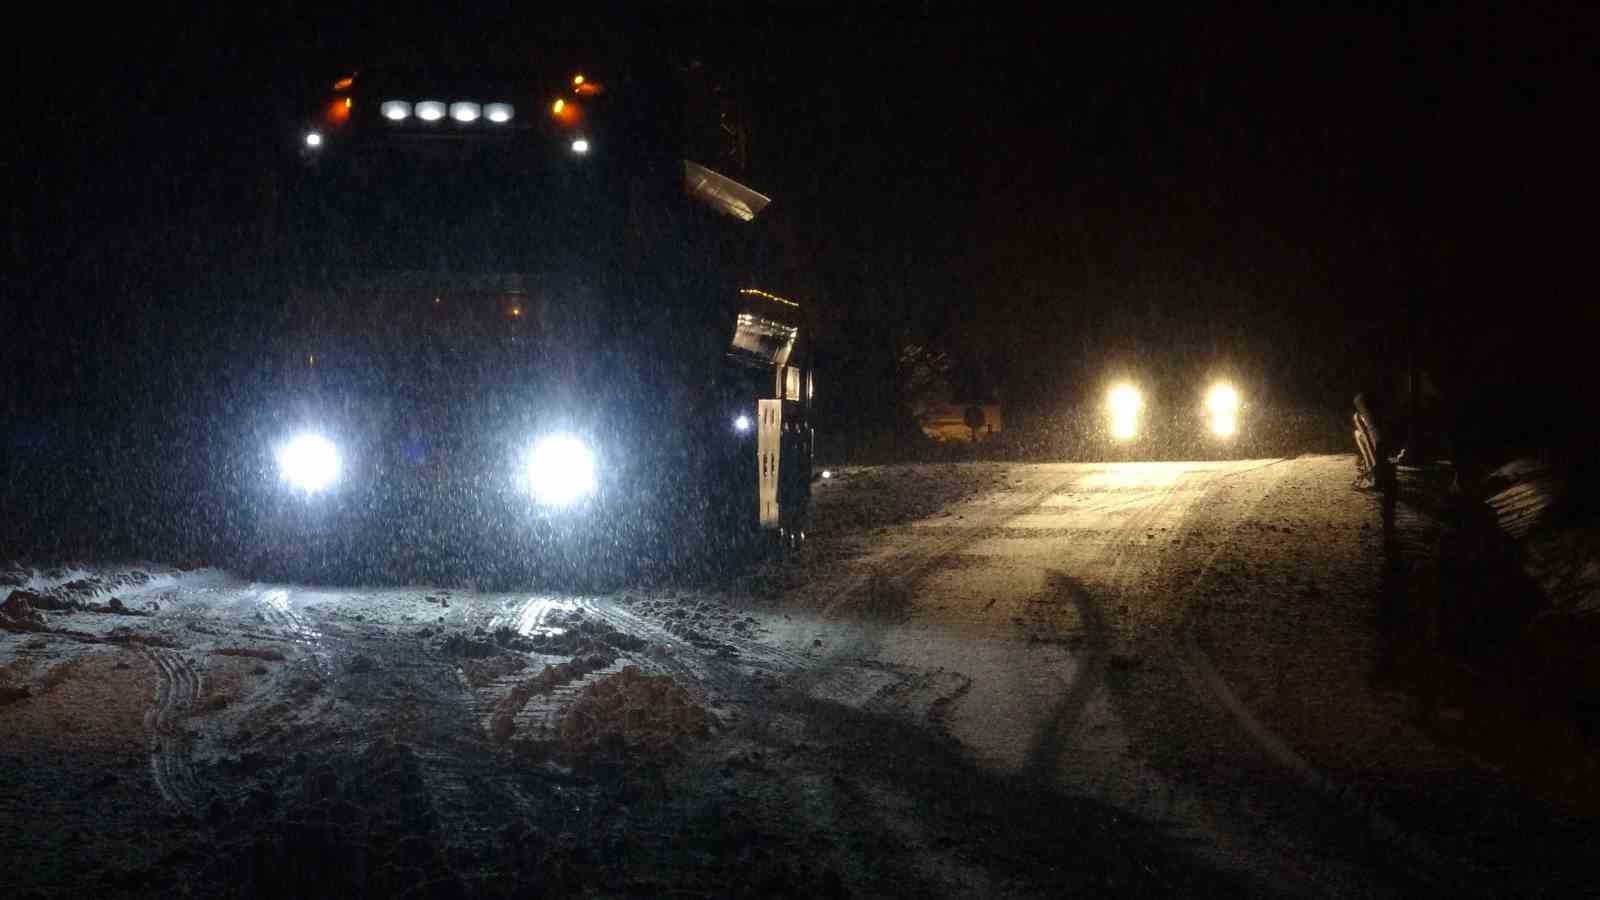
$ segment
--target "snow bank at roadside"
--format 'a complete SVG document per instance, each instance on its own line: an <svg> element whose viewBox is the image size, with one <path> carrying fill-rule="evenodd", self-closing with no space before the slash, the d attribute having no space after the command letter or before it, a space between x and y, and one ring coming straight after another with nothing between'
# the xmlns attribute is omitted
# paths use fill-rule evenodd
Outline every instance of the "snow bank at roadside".
<svg viewBox="0 0 1600 900"><path fill-rule="evenodd" d="M1541 605L1517 636L1523 672L1546 697L1573 697L1591 721L1596 718L1593 698L1600 689L1600 572L1600 524L1591 516L1580 516L1583 488L1576 486L1572 471L1534 459L1517 459L1493 471L1485 480L1485 504L1499 530L1512 542L1523 573L1539 588Z"/></svg>
<svg viewBox="0 0 1600 900"><path fill-rule="evenodd" d="M1600 617L1600 527L1591 526L1564 530L1531 538L1526 545L1525 571L1544 589L1553 609L1579 616Z"/></svg>
<svg viewBox="0 0 1600 900"><path fill-rule="evenodd" d="M1524 457L1507 463L1485 477L1482 488L1483 504L1501 532L1515 543L1524 573L1541 588L1546 602L1545 614L1576 617L1600 617L1600 525L1590 516L1577 515L1583 499L1572 469Z"/></svg>
<svg viewBox="0 0 1600 900"><path fill-rule="evenodd" d="M1575 501L1572 474L1541 460L1524 458L1511 461L1486 476L1483 483L1484 503L1500 530L1520 545L1524 572L1542 588L1551 611L1578 616L1600 615L1600 526L1571 515Z"/></svg>
<svg viewBox="0 0 1600 900"><path fill-rule="evenodd" d="M39 568L13 561L0 564L0 590L8 590L9 595L24 594L35 609L63 611L90 608L103 601L116 600L119 593L130 592L141 593L173 584L184 573L180 569L152 563L104 566L80 564Z"/></svg>
<svg viewBox="0 0 1600 900"><path fill-rule="evenodd" d="M57 637L89 643L109 642L163 646L166 638L155 634L146 634L129 626L140 620L148 620L160 609L161 598L189 574L167 566L145 564L99 565L77 564L40 568L17 562L0 563L0 632ZM19 641L0 641L0 666L14 662L22 645Z"/></svg>

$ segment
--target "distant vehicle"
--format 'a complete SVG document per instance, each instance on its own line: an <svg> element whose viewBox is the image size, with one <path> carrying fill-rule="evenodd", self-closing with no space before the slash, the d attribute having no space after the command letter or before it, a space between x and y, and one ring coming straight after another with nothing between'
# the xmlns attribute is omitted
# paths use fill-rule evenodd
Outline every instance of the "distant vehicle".
<svg viewBox="0 0 1600 900"><path fill-rule="evenodd" d="M1234 455L1251 443L1244 433L1246 406L1238 390L1228 381L1213 381L1191 404L1153 401L1135 382L1124 380L1113 383L1105 392L1102 432L1106 443L1128 455L1137 456L1141 447L1159 447L1168 452L1182 452L1201 457Z"/></svg>
<svg viewBox="0 0 1600 900"><path fill-rule="evenodd" d="M668 90L623 73L551 68L536 72L375 67L333 78L292 140L303 166L285 205L284 230L296 277L279 310L273 349L258 382L261 397L239 437L248 524L238 546L252 566L280 575L365 575L384 568L537 578L549 575L605 578L633 567L715 561L765 535L787 543L803 538L810 493L812 377L805 312L763 280L757 219L769 198L684 156Z"/></svg>

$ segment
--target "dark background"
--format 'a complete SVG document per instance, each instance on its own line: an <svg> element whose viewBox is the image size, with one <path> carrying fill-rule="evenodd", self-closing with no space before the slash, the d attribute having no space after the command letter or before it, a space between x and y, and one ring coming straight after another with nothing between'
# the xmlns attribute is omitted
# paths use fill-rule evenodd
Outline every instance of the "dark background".
<svg viewBox="0 0 1600 900"><path fill-rule="evenodd" d="M1456 416L1550 445L1586 432L1591 334L1595 27L1580 10L1209 11L1122 13L924 5L850 11L806 6L588 7L576 13L425 5L343 8L270 2L233 8L171 4L116 11L58 10L24 34L11 84L13 133L3 153L7 203L0 409L12 426L9 451L107 439L100 429L141 417L157 424L195 414L183 401L272 325L259 314L271 173L292 164L293 123L303 92L401 37L444 54L537 53L542 43L594 47L597 57L647 47L709 62L737 95L749 126L745 181L776 198L769 217L784 251L783 289L814 305L828 367L819 383L834 430L893 421L904 382L896 362L908 344L947 350L959 393L1004 398L1011 422L1036 425L1098 391L1113 370L1180 385L1214 371L1235 374L1254 398L1340 413L1356 389L1404 370L1412 345Z"/></svg>

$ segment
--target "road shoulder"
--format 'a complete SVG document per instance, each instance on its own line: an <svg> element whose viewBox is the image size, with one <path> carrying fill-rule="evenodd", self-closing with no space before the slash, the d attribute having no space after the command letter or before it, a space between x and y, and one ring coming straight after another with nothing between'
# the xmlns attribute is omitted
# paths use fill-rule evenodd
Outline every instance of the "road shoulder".
<svg viewBox="0 0 1600 900"><path fill-rule="evenodd" d="M1468 878L1492 873L1497 883L1533 886L1567 866L1550 857L1572 849L1566 815L1513 783L1502 769L1451 737L1451 723L1467 713L1457 707L1442 709L1414 684L1390 678L1394 665L1422 652L1414 640L1385 631L1384 601L1395 603L1396 573L1387 571L1378 498L1349 488L1353 464L1347 456L1302 459L1233 527L1212 536L1219 544L1214 561L1192 586L1192 632L1200 652L1249 716L1302 760L1331 792L1388 824L1391 837ZM1209 499L1215 507L1232 502L1224 490ZM1417 590L1415 579L1407 579L1404 590ZM1219 519L1216 509L1201 515Z"/></svg>

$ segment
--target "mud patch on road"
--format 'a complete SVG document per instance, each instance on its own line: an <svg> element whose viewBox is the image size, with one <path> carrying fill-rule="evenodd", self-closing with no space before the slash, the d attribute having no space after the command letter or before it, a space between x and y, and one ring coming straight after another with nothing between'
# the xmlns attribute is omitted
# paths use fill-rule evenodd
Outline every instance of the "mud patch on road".
<svg viewBox="0 0 1600 900"><path fill-rule="evenodd" d="M510 740L517 730L517 718L534 696L548 696L561 688L578 681L591 673L599 671L613 665L616 657L596 653L574 658L568 662L547 666L537 675L518 683L497 703L490 719L489 730L495 739L502 742Z"/></svg>
<svg viewBox="0 0 1600 900"><path fill-rule="evenodd" d="M47 614L33 602L37 596L27 591L18 590L10 592L4 603L0 603L0 629L17 632L42 631L48 627L49 621Z"/></svg>
<svg viewBox="0 0 1600 900"><path fill-rule="evenodd" d="M68 657L42 656L10 666L5 681L28 692L0 708L0 750L59 748L64 752L137 752L144 744L144 713L152 692L151 672L144 663L126 652L84 649Z"/></svg>
<svg viewBox="0 0 1600 900"><path fill-rule="evenodd" d="M213 650L212 652L219 655L250 658L262 661L283 662L286 658L283 653L277 650L268 648L242 647L224 647Z"/></svg>
<svg viewBox="0 0 1600 900"><path fill-rule="evenodd" d="M502 653L482 659L465 659L460 663L463 676L471 688L483 688L502 678L525 670L528 666L528 659L526 655L513 653Z"/></svg>
<svg viewBox="0 0 1600 900"><path fill-rule="evenodd" d="M567 754L579 757L595 753L610 745L618 745L629 750L656 753L668 751L681 741L707 736L710 720L704 708L669 675L644 675L637 666L626 666L618 673L601 678L586 687L562 717L559 733L561 748Z"/></svg>

